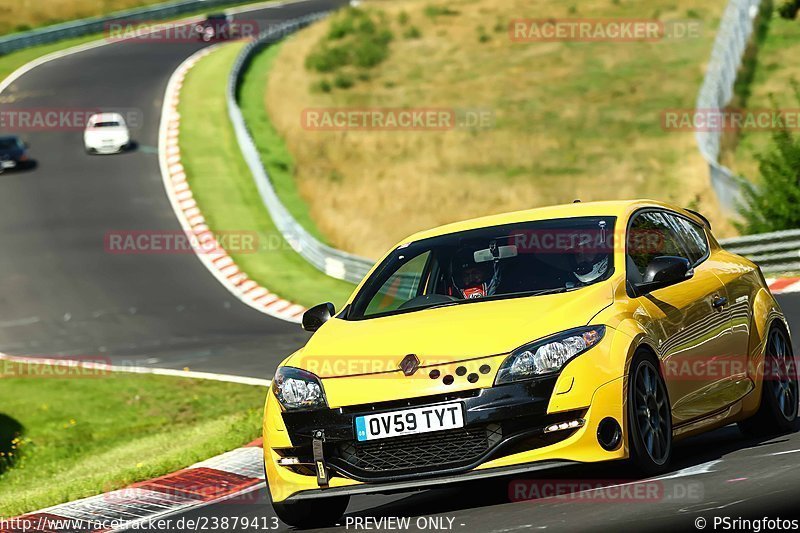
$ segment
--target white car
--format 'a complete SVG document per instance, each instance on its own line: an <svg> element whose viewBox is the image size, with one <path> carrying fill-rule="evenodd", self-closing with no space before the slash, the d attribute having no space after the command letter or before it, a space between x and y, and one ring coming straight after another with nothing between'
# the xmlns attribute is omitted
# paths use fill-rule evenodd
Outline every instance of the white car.
<svg viewBox="0 0 800 533"><path fill-rule="evenodd" d="M122 152L130 146L130 133L123 117L118 113L99 113L91 116L88 121L84 134L84 142L87 153L105 153L105 154Z"/></svg>

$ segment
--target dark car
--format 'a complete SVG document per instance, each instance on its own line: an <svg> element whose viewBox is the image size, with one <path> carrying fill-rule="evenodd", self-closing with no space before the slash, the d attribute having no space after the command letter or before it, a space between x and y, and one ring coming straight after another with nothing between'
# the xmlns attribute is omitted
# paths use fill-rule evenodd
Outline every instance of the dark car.
<svg viewBox="0 0 800 533"><path fill-rule="evenodd" d="M33 163L27 152L28 145L16 136L2 136L0 139L0 172L8 169L19 168L29 168Z"/></svg>
<svg viewBox="0 0 800 533"><path fill-rule="evenodd" d="M217 13L215 14L209 14L205 20L195 26L195 30L200 40L207 42L214 40L227 40L235 37L236 29L234 24L232 24L232 17L223 13Z"/></svg>

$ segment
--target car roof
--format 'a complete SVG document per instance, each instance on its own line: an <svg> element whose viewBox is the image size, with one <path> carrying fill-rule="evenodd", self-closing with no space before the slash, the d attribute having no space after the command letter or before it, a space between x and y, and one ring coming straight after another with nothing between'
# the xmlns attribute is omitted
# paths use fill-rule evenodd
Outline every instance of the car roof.
<svg viewBox="0 0 800 533"><path fill-rule="evenodd" d="M13 140L19 140L19 136L13 135L7 135L5 136L0 136L0 141Z"/></svg>
<svg viewBox="0 0 800 533"><path fill-rule="evenodd" d="M105 113L100 113L92 115L89 119L89 122L95 123L100 122L104 122L115 121L124 123L124 120L121 114L112 112L107 112Z"/></svg>
<svg viewBox="0 0 800 533"><path fill-rule="evenodd" d="M424 239L452 233L499 225L563 218L602 216L612 216L625 219L636 210L649 207L667 209L680 213L701 225L708 225L704 218L696 214L676 206L655 200L640 199L636 200L582 202L549 206L476 218L449 224L416 233L403 240L398 244L404 244Z"/></svg>

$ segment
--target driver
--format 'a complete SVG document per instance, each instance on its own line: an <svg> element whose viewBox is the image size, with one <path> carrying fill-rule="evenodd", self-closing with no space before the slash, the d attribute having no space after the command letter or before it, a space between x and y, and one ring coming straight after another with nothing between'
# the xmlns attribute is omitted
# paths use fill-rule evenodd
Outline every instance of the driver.
<svg viewBox="0 0 800 533"><path fill-rule="evenodd" d="M574 263L573 274L578 281L584 284L589 284L603 277L608 272L609 258L610 254L598 249L592 242L582 242L574 250Z"/></svg>
<svg viewBox="0 0 800 533"><path fill-rule="evenodd" d="M470 249L462 248L455 253L451 260L451 276L452 284L455 289L449 291L451 296L459 296L464 299L470 299L481 298L495 295L500 279L498 261L475 262L474 251Z"/></svg>

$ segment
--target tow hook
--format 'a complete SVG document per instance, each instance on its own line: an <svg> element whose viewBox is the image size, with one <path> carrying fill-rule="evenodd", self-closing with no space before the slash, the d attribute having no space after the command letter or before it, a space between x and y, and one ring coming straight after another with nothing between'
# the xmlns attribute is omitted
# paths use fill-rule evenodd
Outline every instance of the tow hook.
<svg viewBox="0 0 800 533"><path fill-rule="evenodd" d="M317 477L317 482L320 487L327 487L329 484L329 480L328 469L325 463L323 448L323 444L325 441L325 437L324 430L313 430L313 436L312 447L313 457L316 469Z"/></svg>

